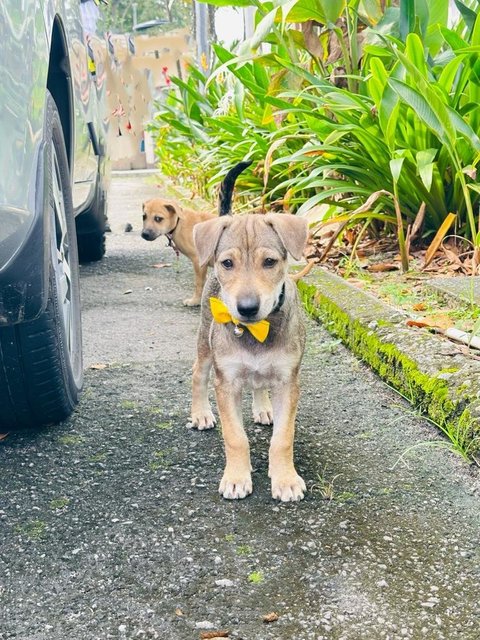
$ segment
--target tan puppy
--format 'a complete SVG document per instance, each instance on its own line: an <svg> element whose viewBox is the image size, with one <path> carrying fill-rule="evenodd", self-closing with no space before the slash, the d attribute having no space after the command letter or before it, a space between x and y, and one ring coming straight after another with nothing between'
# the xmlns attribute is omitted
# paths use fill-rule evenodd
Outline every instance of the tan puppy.
<svg viewBox="0 0 480 640"><path fill-rule="evenodd" d="M200 266L193 240L193 228L199 222L215 218L215 214L196 211L184 208L174 201L158 198L146 201L143 205L143 223L142 238L149 241L153 241L161 235L166 235L172 246L191 260L194 270L194 292L192 297L184 300L183 304L187 306L200 306L201 297L207 274L207 264Z"/></svg>
<svg viewBox="0 0 480 640"><path fill-rule="evenodd" d="M296 287L292 279L287 276L287 253L300 260L307 238L307 223L303 219L287 214L250 215L241 216L224 216L195 225L194 234L200 265L204 265L213 258L214 272L207 281L202 298L201 324L198 337L198 354L193 370L192 426L200 430L212 428L215 421L208 399L208 383L210 368L214 367L216 396L225 446L226 466L218 491L228 499L243 498L252 492L249 444L242 422L241 403L243 387L253 387L253 417L256 422L274 425L269 454L269 474L274 498L284 501L301 500L306 489L304 481L296 472L293 460L293 448L295 421L299 391L298 374L305 343L305 331ZM214 320L210 304L211 297L221 299L226 309ZM265 319L269 324L267 337L262 342L249 331L259 327L263 332ZM271 390L272 404L267 393Z"/></svg>

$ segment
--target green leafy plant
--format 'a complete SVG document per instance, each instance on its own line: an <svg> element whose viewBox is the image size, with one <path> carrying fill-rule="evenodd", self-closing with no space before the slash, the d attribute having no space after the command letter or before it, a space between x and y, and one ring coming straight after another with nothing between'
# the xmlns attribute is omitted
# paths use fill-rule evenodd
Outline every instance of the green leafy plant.
<svg viewBox="0 0 480 640"><path fill-rule="evenodd" d="M476 174L480 153L479 127L480 123L480 20L474 11L459 1L461 18L454 28L447 27L448 1L436 0L435 9L425 0L401 0L399 7L362 0L292 0L273 3L256 0L212 0L215 5L256 6L256 26L253 37L233 51L215 45L216 62L209 78L193 67L186 80L173 79L176 87L160 105L153 127L157 139L157 154L163 172L182 181L202 196L213 200L213 190L231 166L242 159L253 159L253 171L240 176L239 186L256 208L285 208L300 215L307 214L318 224L339 223L338 238L351 225L363 224L362 235L371 226L377 233L397 233L404 271L408 269L409 230L423 207L425 211L423 238L433 237L450 213L455 213L456 234L468 237L475 247L475 264L480 264L480 227L477 213L480 195Z"/></svg>

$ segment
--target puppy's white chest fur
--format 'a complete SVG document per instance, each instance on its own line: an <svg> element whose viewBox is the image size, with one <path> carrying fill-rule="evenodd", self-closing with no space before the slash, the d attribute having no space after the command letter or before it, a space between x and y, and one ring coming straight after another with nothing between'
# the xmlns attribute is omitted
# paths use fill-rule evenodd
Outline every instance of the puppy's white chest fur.
<svg viewBox="0 0 480 640"><path fill-rule="evenodd" d="M286 382L290 377L293 369L298 363L298 355L277 350L270 350L264 353L254 353L244 350L238 349L225 356L215 354L215 362L224 377L231 383L247 384L253 388L261 388L270 387L276 384Z"/></svg>

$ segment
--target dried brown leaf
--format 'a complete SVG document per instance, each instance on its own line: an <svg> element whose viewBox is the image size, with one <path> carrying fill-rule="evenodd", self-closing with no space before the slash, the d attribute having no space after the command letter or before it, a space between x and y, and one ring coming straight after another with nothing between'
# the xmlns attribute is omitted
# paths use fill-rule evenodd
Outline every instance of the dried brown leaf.
<svg viewBox="0 0 480 640"><path fill-rule="evenodd" d="M414 311L424 311L426 308L426 304L422 302L412 305L414 306L412 307Z"/></svg>
<svg viewBox="0 0 480 640"><path fill-rule="evenodd" d="M102 363L97 363L96 364L92 364L89 368L93 370L102 370L107 368L108 366L108 364Z"/></svg>
<svg viewBox="0 0 480 640"><path fill-rule="evenodd" d="M263 616L263 622L266 623L271 623L276 621L279 619L279 615L278 614L274 612L271 612Z"/></svg>
<svg viewBox="0 0 480 640"><path fill-rule="evenodd" d="M377 264L372 264L367 267L367 271L372 272L383 272L394 271L399 269L399 265L394 263L375 263Z"/></svg>
<svg viewBox="0 0 480 640"><path fill-rule="evenodd" d="M183 611L178 607L175 610L175 614L179 617L184 615Z"/></svg>
<svg viewBox="0 0 480 640"><path fill-rule="evenodd" d="M411 228L410 240L414 239L422 228L425 216L426 208L426 203L422 202L416 216L413 224Z"/></svg>
<svg viewBox="0 0 480 640"><path fill-rule="evenodd" d="M224 631L204 631L200 633L200 639L203 640L214 640L217 638L225 638L229 637L230 632L226 630L222 630Z"/></svg>
<svg viewBox="0 0 480 640"><path fill-rule="evenodd" d="M453 213L449 213L444 220L442 224L435 235L431 243L426 252L425 257L424 267L427 267L430 263L441 245L444 238L457 216Z"/></svg>
<svg viewBox="0 0 480 640"><path fill-rule="evenodd" d="M301 29L303 33L305 45L308 51L314 56L318 58L322 59L324 54L323 48L320 42L320 40L315 28L315 23L313 20L309 20L301 24Z"/></svg>
<svg viewBox="0 0 480 640"><path fill-rule="evenodd" d="M433 316L426 316L421 318L415 319L410 319L406 321L407 326L410 326L422 328L435 328L444 330L449 328L453 326L453 322L451 318L446 314L437 314Z"/></svg>
<svg viewBox="0 0 480 640"><path fill-rule="evenodd" d="M159 269L170 267L172 266L172 263L159 263L151 265L153 269L154 268Z"/></svg>

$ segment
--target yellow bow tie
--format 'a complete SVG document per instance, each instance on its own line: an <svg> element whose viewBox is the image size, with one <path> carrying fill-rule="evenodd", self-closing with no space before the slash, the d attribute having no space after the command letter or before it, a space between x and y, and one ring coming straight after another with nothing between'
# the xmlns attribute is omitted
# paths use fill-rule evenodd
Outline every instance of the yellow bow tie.
<svg viewBox="0 0 480 640"><path fill-rule="evenodd" d="M270 324L266 319L255 323L242 323L231 315L226 305L220 300L214 297L209 297L210 306L213 317L216 322L224 324L231 322L235 324L236 326L245 327L258 341L263 343L268 336Z"/></svg>

